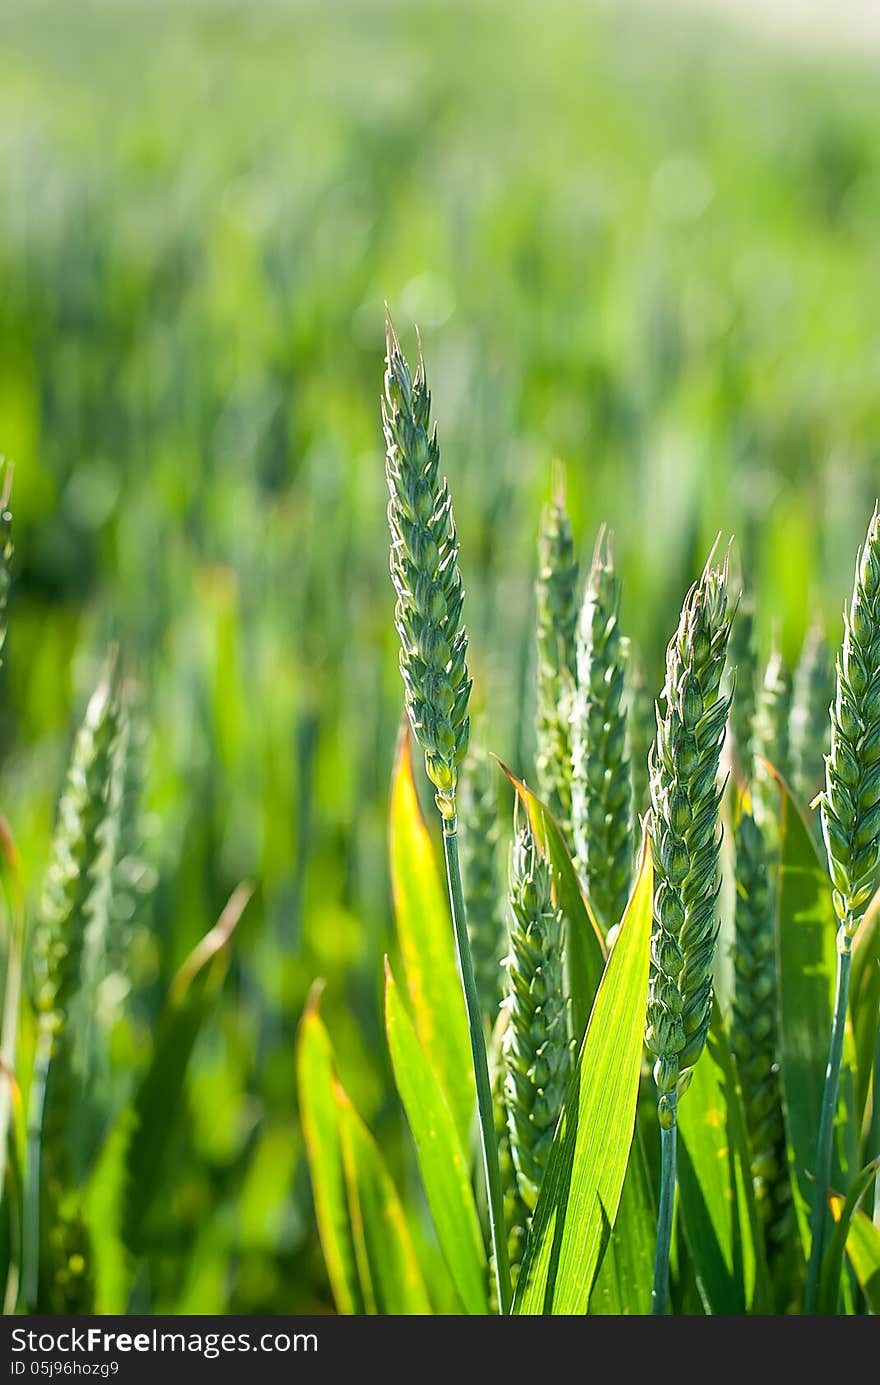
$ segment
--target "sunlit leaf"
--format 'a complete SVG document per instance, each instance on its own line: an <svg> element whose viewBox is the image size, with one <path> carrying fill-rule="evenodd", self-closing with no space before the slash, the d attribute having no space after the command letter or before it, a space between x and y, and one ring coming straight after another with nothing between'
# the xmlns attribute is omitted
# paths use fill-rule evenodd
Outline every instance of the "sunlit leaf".
<svg viewBox="0 0 880 1385"><path fill-rule="evenodd" d="M390 862L397 934L400 944L407 990L418 1037L431 1058L453 1116L460 1142L467 1146L475 1107L475 1092L470 1045L464 1002L456 964L454 938L448 899L437 856L419 805L415 786L409 735L405 727L400 736L392 786L390 826Z"/></svg>
<svg viewBox="0 0 880 1385"><path fill-rule="evenodd" d="M880 1229L864 1212L857 1210L853 1216L846 1244L846 1253L860 1287L873 1314L880 1315ZM838 1206L834 1208L836 1215L839 1207L839 1199Z"/></svg>
<svg viewBox="0 0 880 1385"><path fill-rule="evenodd" d="M770 1312L769 1278L764 1257L763 1242L753 1190L745 1122L725 1028L716 1003L706 1049L693 1069L692 1081L679 1103L678 1181L684 1227L700 1291L707 1311L712 1314L741 1314L748 1309Z"/></svg>
<svg viewBox="0 0 880 1385"><path fill-rule="evenodd" d="M378 1148L338 1080L334 1090L344 1171L355 1252L368 1312L384 1315L424 1315L432 1312L401 1203Z"/></svg>
<svg viewBox="0 0 880 1385"><path fill-rule="evenodd" d="M593 1288L589 1309L591 1315L645 1315L651 1312L651 1292L656 1233L656 1206L649 1178L640 1130L637 1125L614 1227Z"/></svg>
<svg viewBox="0 0 880 1385"><path fill-rule="evenodd" d="M331 1042L318 1013L319 989L313 988L300 1025L297 1046L297 1062L299 1106L310 1167L316 1216L323 1253L337 1310L343 1314L361 1314L365 1311L351 1227L339 1129L338 1110L334 1092L335 1072Z"/></svg>
<svg viewBox="0 0 880 1385"><path fill-rule="evenodd" d="M386 962L386 1031L397 1085L414 1140L427 1200L442 1251L466 1312L481 1315L488 1311L486 1288L486 1257L469 1174L469 1165L444 1094L432 1066L420 1044L392 974Z"/></svg>

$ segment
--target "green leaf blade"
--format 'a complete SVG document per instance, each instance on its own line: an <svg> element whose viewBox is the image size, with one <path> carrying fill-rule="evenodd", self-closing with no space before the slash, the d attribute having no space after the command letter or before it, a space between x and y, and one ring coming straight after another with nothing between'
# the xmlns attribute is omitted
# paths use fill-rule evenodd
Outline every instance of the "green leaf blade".
<svg viewBox="0 0 880 1385"><path fill-rule="evenodd" d="M692 1082L678 1104L679 1131L678 1184L684 1227L702 1299L708 1313L716 1315L771 1311L769 1277L764 1254L763 1238L753 1191L748 1139L735 1070L723 1021L716 1003L706 1050L693 1070Z"/></svg>
<svg viewBox="0 0 880 1385"><path fill-rule="evenodd" d="M349 1212L337 1105L335 1097L335 1067L330 1039L318 1013L318 989L314 987L300 1025L297 1044L297 1065L299 1105L310 1169L318 1230L335 1304L340 1315L363 1314L365 1309Z"/></svg>
<svg viewBox="0 0 880 1385"><path fill-rule="evenodd" d="M455 956L454 938L446 890L434 848L418 802L409 736L404 727L399 743L392 786L390 822L390 865L397 934L401 950L405 978L417 1034L425 1050L429 1052L454 1119L460 1143L467 1146L476 1100L467 1020Z"/></svg>
<svg viewBox="0 0 880 1385"><path fill-rule="evenodd" d="M339 1124L339 1133L356 1257L369 1310L380 1315L430 1315L431 1308L403 1209L378 1147L338 1081L334 1092Z"/></svg>
<svg viewBox="0 0 880 1385"><path fill-rule="evenodd" d="M426 1197L442 1252L466 1313L483 1315L489 1312L486 1288L486 1257L465 1155L447 1102L436 1075L420 1043L390 969L386 961L386 1028L395 1078L414 1141Z"/></svg>

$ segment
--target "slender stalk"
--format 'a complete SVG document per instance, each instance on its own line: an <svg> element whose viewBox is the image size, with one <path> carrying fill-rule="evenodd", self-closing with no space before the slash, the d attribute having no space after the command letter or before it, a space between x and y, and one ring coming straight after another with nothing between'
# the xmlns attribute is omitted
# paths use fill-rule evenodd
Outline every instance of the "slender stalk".
<svg viewBox="0 0 880 1385"><path fill-rule="evenodd" d="M811 1248L805 1298L805 1313L816 1313L820 1273L825 1244L828 1214L828 1194L830 1185L834 1127L838 1101L839 1083L848 1000L852 940L844 924L838 932L838 957L834 1013L828 1062L821 1110L816 1161L814 1197L811 1221Z"/></svg>
<svg viewBox="0 0 880 1385"><path fill-rule="evenodd" d="M0 1030L0 1057L4 1069L0 1077L0 1197L5 1185L8 1145L8 1133L12 1109L12 1088L15 1066L22 979L22 961L25 925L24 896L17 854L10 839L6 843L7 860L11 868L13 898L10 908L11 913L2 1023Z"/></svg>
<svg viewBox="0 0 880 1385"><path fill-rule="evenodd" d="M443 840L451 911L455 934L458 969L465 1001L476 1085L483 1167L486 1184L490 1229L500 1312L505 1316L510 1310L512 1293L503 1203L503 1191L485 1037L469 942L460 868L456 818L443 817Z"/></svg>
<svg viewBox="0 0 880 1385"><path fill-rule="evenodd" d="M880 1154L880 1028L878 1028L874 1057L872 1095L872 1112L869 1136L869 1152L875 1157ZM880 1170L875 1178L873 1212L873 1223L880 1231Z"/></svg>
<svg viewBox="0 0 880 1385"><path fill-rule="evenodd" d="M32 1078L28 1112L26 1165L24 1189L24 1219L22 1257L22 1295L25 1308L32 1312L36 1310L39 1291L41 1224L41 1148L47 1083L52 1047L51 1033L43 1031L39 1037Z"/></svg>
<svg viewBox="0 0 880 1385"><path fill-rule="evenodd" d="M652 1315L663 1315L667 1314L669 1282L669 1266L676 1171L677 1125L674 1103L671 1111L672 1123L661 1127L661 1164L660 1195L651 1306Z"/></svg>

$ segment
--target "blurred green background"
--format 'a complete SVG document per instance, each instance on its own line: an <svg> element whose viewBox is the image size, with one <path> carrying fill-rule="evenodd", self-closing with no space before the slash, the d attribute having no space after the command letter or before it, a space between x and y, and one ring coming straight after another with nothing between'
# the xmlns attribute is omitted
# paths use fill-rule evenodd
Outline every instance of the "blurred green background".
<svg viewBox="0 0 880 1385"><path fill-rule="evenodd" d="M381 970L392 927L386 860L387 792L401 698L387 561L379 414L385 298L410 349L420 324L461 539L478 718L475 739L530 774L531 596L537 523L556 457L567 465L570 510L585 558L602 519L614 527L624 582L623 617L654 691L682 595L718 530L735 534L766 647L774 627L792 659L815 611L836 641L853 558L880 482L880 95L870 59L788 52L674 9L448 0L436 3L31 3L0 12L0 450L15 460L16 578L0 693L1 802L23 854L30 901L37 900L70 737L109 641L119 637L143 685L148 733L146 856L157 877L135 974L143 1002L117 1044L116 1064L136 1070L151 1003L242 878L255 882L221 1003L193 1058L160 1217L154 1219L143 1305L158 1311L316 1312L331 1306L315 1234L295 1099L294 1030L312 977L328 979L323 1006L349 1087L407 1183L413 1165L388 1077L381 1018Z"/></svg>

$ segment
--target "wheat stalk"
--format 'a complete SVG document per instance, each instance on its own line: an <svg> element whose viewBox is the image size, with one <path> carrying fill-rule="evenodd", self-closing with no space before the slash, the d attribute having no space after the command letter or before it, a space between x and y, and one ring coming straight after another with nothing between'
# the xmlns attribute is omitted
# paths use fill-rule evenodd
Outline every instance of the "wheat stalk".
<svg viewBox="0 0 880 1385"><path fill-rule="evenodd" d="M831 712L831 748L826 760L825 787L821 797L821 822L833 887L833 904L838 921L836 994L818 1137L805 1312L815 1312L826 1232L833 1138L848 999L853 938L875 886L880 856L880 515L875 505L863 547L859 550L850 604L844 611L844 639L836 666L836 690Z"/></svg>
<svg viewBox="0 0 880 1385"><path fill-rule="evenodd" d="M571 718L572 769L571 786L571 821L577 864L597 921L606 933L620 922L629 896L633 857L631 784L627 745L627 716L623 693L626 644L619 627L620 584L615 571L611 536L601 530L596 547L579 619L577 638L577 683Z"/></svg>
<svg viewBox="0 0 880 1385"><path fill-rule="evenodd" d="M414 735L424 753L427 773L436 789L435 800L441 817L450 905L473 1058L484 1172L499 1302L504 1313L508 1310L511 1298L501 1180L484 1031L469 942L459 860L456 799L459 770L467 748L469 733L468 707L471 685L466 662L467 638L462 618L463 592L458 560L458 545L447 482L440 474L440 453L436 429L430 422L431 399L422 358L413 377L389 318L386 329L387 350L382 415L386 446L387 512L391 538L390 569L397 598L395 620L401 644L400 661L407 710Z"/></svg>
<svg viewBox="0 0 880 1385"><path fill-rule="evenodd" d="M565 834L569 832L571 818L571 742L570 721L571 703L576 680L576 650L578 563L575 554L570 522L565 508L564 487L559 479L554 502L543 513L539 538L538 573L536 585L537 629L537 731L536 765L539 792Z"/></svg>
<svg viewBox="0 0 880 1385"><path fill-rule="evenodd" d="M665 1313L668 1294L669 1246L675 1173L677 1103L707 1040L713 997L712 971L718 934L720 788L717 781L730 699L720 691L731 622L727 592L727 559L720 569L709 561L699 581L688 591L676 633L668 646L662 704L657 710L657 733L650 760L650 832L655 872L655 884L646 1044L655 1059L654 1070L661 1130L661 1189L652 1312Z"/></svg>

